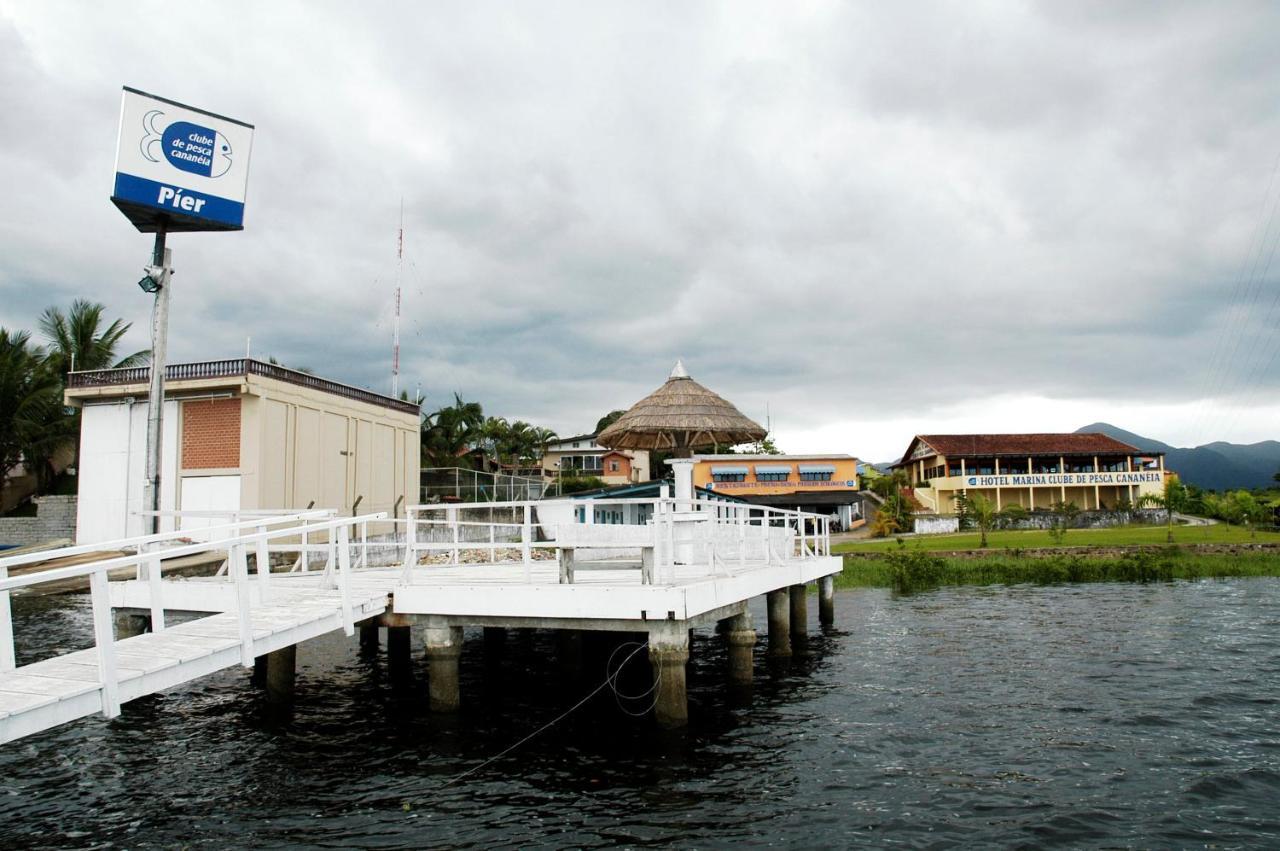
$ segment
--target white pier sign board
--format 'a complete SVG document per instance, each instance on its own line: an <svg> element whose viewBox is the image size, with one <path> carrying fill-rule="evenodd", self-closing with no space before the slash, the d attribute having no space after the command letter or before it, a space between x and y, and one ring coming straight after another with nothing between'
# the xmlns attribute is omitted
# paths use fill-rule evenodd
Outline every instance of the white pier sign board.
<svg viewBox="0 0 1280 851"><path fill-rule="evenodd" d="M112 201L142 232L155 232L162 220L168 232L232 230L243 230L243 216L253 132L252 125L125 87L123 93Z"/></svg>

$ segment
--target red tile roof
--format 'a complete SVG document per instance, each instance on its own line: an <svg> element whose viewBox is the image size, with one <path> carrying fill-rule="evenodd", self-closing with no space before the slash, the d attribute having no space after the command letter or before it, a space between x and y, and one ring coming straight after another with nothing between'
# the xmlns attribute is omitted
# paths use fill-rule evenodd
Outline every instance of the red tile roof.
<svg viewBox="0 0 1280 851"><path fill-rule="evenodd" d="M1043 433L1033 434L916 435L898 465L906 464L917 444L923 441L938 454L948 457L981 457L1047 455L1052 456L1162 454L1146 452L1101 433Z"/></svg>

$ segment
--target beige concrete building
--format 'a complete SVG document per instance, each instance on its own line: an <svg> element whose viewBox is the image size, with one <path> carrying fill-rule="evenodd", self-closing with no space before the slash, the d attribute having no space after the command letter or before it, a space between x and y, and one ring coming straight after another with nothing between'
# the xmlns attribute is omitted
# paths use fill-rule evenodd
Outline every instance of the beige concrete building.
<svg viewBox="0 0 1280 851"><path fill-rule="evenodd" d="M947 515L956 513L956 495L982 493L1000 509L1015 504L1031 509L1047 509L1059 502L1073 502L1082 510L1107 510L1125 503L1133 505L1144 495L1162 493L1165 472L1163 453L1148 453L1101 433L1046 434L916 435L895 468L906 470L915 496L928 512Z"/></svg>
<svg viewBox="0 0 1280 851"><path fill-rule="evenodd" d="M161 475L162 509L217 510L318 507L350 512L358 499L360 513L386 511L403 517L405 506L417 503L420 456L419 406L258 360L239 359L168 366L166 376ZM144 518L137 514L149 503L144 489L148 367L72 373L66 395L67 404L82 408L77 542L85 543L144 534Z"/></svg>

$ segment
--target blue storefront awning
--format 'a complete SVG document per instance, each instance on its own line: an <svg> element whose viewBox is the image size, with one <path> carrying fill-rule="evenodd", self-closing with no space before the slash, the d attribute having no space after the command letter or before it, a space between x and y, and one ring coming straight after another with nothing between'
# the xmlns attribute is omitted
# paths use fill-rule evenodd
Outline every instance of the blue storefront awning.
<svg viewBox="0 0 1280 851"><path fill-rule="evenodd" d="M746 475L748 472L748 468L744 466L712 466L711 471L713 475Z"/></svg>
<svg viewBox="0 0 1280 851"><path fill-rule="evenodd" d="M799 472L804 473L834 473L836 469L835 465L829 464L801 464L799 467Z"/></svg>
<svg viewBox="0 0 1280 851"><path fill-rule="evenodd" d="M789 465L758 465L754 466L757 474L790 474L792 467Z"/></svg>

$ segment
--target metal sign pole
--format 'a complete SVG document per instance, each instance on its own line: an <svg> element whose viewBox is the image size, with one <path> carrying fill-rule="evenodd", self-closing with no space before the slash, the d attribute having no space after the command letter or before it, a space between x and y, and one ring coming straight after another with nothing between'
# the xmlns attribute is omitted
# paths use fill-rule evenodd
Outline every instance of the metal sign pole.
<svg viewBox="0 0 1280 851"><path fill-rule="evenodd" d="M153 304L150 379L149 387L145 481L149 491L146 501L151 512L161 511L161 470L163 409L170 283L172 276L171 253L166 247L166 222L162 217L156 230L153 265L161 269ZM159 533L160 516L153 513L150 517L150 533Z"/></svg>

